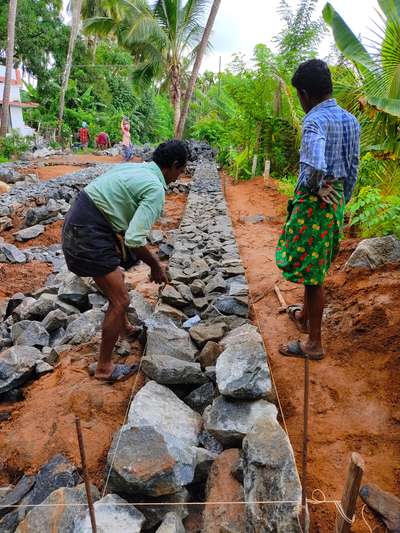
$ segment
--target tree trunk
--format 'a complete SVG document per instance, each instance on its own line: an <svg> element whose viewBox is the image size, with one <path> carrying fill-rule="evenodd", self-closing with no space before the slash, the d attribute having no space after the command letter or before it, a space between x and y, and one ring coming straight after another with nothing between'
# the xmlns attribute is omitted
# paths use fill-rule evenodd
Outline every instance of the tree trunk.
<svg viewBox="0 0 400 533"><path fill-rule="evenodd" d="M221 1L222 0L213 0L213 2L201 41L197 52L195 61L185 96L183 107L178 126L176 130L176 138L182 138L188 113L190 103L194 90L196 82L209 39Z"/></svg>
<svg viewBox="0 0 400 533"><path fill-rule="evenodd" d="M171 86L170 91L171 97L171 101L174 111L174 133L176 137L176 135L180 119L181 107L181 84L180 67L177 65L173 65L171 68Z"/></svg>
<svg viewBox="0 0 400 533"><path fill-rule="evenodd" d="M68 49L66 62L62 80L62 82L59 105L58 128L57 135L60 140L65 104L65 95L67 88L71 70L74 48L79 28L82 0L72 0L72 11L71 30Z"/></svg>
<svg viewBox="0 0 400 533"><path fill-rule="evenodd" d="M14 52L15 30L16 13L17 5L17 0L9 0L8 23L8 33L6 57L6 67L2 101L2 109L0 131L0 137L5 137L7 133L8 129L10 113L10 104L9 106L10 99Z"/></svg>

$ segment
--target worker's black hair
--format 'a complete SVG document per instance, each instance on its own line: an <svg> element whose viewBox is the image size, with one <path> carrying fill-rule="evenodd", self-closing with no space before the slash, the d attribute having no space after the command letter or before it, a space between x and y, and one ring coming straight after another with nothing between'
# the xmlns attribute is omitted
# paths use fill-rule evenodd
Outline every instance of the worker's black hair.
<svg viewBox="0 0 400 533"><path fill-rule="evenodd" d="M161 168L171 168L174 162L177 162L177 166L181 167L185 166L189 157L189 153L187 143L183 141L179 140L170 140L159 145L156 149L153 154L153 161Z"/></svg>
<svg viewBox="0 0 400 533"><path fill-rule="evenodd" d="M328 66L324 61L317 59L312 59L300 64L292 78L292 85L301 92L304 91L310 96L316 98L323 98L331 94L333 90L331 73Z"/></svg>

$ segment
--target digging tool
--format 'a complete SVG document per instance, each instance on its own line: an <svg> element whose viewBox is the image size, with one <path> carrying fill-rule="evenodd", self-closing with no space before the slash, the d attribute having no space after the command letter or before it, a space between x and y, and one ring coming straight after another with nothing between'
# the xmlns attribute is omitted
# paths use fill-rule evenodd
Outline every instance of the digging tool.
<svg viewBox="0 0 400 533"><path fill-rule="evenodd" d="M279 313L281 314L286 312L288 307L288 306L277 284L274 284L274 290L279 302L281 306L278 310Z"/></svg>

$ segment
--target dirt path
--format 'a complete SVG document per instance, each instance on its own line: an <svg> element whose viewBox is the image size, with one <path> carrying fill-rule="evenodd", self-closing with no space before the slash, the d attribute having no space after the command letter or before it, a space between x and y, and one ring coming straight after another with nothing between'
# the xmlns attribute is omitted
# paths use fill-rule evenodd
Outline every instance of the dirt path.
<svg viewBox="0 0 400 533"><path fill-rule="evenodd" d="M350 452L357 451L364 457L366 464L365 482L371 482L399 495L400 491L400 352L400 314L397 304L400 297L400 271L383 271L370 274L346 274L340 268L357 243L348 241L343 243L341 254L327 282L327 306L324 329L326 360L311 365L310 448L309 471L309 498L314 488L323 490L328 499L340 499ZM277 281L288 303L301 302L302 288L284 281L274 262L275 246L285 217L286 199L273 188L264 191L262 178L234 185L226 178L226 195L240 251L245 267L253 298L267 294L254 306L268 351L289 434L300 470L301 460L302 428L303 362L280 357L277 347L289 338L299 338L299 333L286 316L278 314L278 303L273 291L273 284ZM330 505L311 507L311 533L326 533L334 531L334 510ZM261 214L267 218L264 222L255 224L243 222L243 216ZM367 529L360 519L361 506L359 504L357 521L353 528L354 533L365 533ZM384 533L384 526L366 513L375 533Z"/></svg>
<svg viewBox="0 0 400 533"><path fill-rule="evenodd" d="M89 471L93 483L100 487L104 482L104 469L113 434L122 424L132 390L135 394L144 383L144 375L140 374L134 390L135 377L113 386L100 383L87 375L87 366L94 361L99 348L100 334L89 343L73 347L62 354L60 362L54 372L37 380L23 388L25 397L23 401L10 404L2 403L0 411L10 412L11 418L0 424L1 444L0 485L15 482L24 473L35 472L54 455L61 452L70 458L75 464L79 464L79 455L75 433L74 418L76 414L81 417ZM27 292L43 287L52 267L44 263L34 262L21 265L0 265L0 301L18 291ZM186 203L186 194L167 194L164 216L155 226L165 232L179 225ZM150 282L148 276L149 270L146 265L139 265L126 274L127 287L139 290L152 304L157 300L158 286ZM48 225L45 234L23 245L24 247L54 244L60 241L61 221ZM136 342L131 344L131 354L121 361L129 363L137 362L142 352L141 346ZM115 355L115 362L122 359Z"/></svg>

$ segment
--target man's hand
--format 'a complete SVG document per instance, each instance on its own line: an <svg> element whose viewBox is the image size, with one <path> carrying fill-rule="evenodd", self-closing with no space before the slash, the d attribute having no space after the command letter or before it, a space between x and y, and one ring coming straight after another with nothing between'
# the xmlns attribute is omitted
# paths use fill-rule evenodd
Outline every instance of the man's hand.
<svg viewBox="0 0 400 533"><path fill-rule="evenodd" d="M336 205L339 203L341 196L339 192L328 182L322 186L317 194L318 197L324 202L331 205Z"/></svg>
<svg viewBox="0 0 400 533"><path fill-rule="evenodd" d="M150 280L160 285L168 283L168 279L164 269L161 265L157 264L159 265L155 265L151 268L150 279Z"/></svg>

